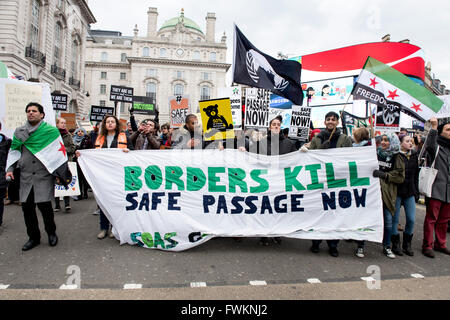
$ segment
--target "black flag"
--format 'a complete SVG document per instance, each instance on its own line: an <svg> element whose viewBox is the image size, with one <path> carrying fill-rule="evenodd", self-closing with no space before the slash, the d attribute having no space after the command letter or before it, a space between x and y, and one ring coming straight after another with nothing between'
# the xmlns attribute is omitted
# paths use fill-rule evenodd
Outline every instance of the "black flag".
<svg viewBox="0 0 450 320"><path fill-rule="evenodd" d="M302 105L303 99L303 94L300 83L301 73L301 63L291 60L279 60L271 57L263 53L250 43L235 24L234 41L233 72L233 82L246 85L253 87L267 89L280 96L287 98L297 105Z"/></svg>

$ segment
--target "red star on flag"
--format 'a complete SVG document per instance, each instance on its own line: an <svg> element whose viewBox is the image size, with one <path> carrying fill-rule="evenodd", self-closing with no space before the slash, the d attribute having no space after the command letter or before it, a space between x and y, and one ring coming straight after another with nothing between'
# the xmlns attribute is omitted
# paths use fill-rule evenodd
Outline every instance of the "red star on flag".
<svg viewBox="0 0 450 320"><path fill-rule="evenodd" d="M61 148L57 151L62 151L65 157L66 155L66 149L63 143L60 142Z"/></svg>
<svg viewBox="0 0 450 320"><path fill-rule="evenodd" d="M410 108L415 109L416 112L420 111L424 111L420 108L421 104L415 105L417 104L413 103L413 106Z"/></svg>
<svg viewBox="0 0 450 320"><path fill-rule="evenodd" d="M374 90L376 85L377 84L380 82L376 82L376 77L372 78L374 79L370 79L371 82L369 86L373 86Z"/></svg>
<svg viewBox="0 0 450 320"><path fill-rule="evenodd" d="M395 97L397 97L400 95L397 95L397 89L391 92L390 90L388 90L389 92L389 94L388 98L392 98L394 101Z"/></svg>

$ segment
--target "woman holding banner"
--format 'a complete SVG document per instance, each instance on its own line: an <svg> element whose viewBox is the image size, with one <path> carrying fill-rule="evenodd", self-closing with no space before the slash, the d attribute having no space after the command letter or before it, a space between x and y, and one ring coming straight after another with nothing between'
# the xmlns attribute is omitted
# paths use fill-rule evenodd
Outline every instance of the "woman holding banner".
<svg viewBox="0 0 450 320"><path fill-rule="evenodd" d="M389 258L394 259L395 255L391 249L391 239L393 224L393 217L395 213L397 194L397 186L405 181L405 163L399 155L400 147L400 141L395 133L388 133L383 135L382 136L381 143L377 150L378 161L379 163L379 170L374 170L373 175L375 177L379 177L380 181L383 205L384 226L383 245L383 253Z"/></svg>
<svg viewBox="0 0 450 320"><path fill-rule="evenodd" d="M129 150L133 148L130 141L128 141L125 133L120 130L120 123L117 117L112 115L108 115L103 118L99 132L99 134L95 142L94 147L95 149L108 148L119 148L123 150L123 152L129 152ZM98 239L104 239L108 233L110 238L114 237L110 229L112 227L108 219L100 208L100 232L97 236ZM78 158L81 154L76 150L76 155Z"/></svg>

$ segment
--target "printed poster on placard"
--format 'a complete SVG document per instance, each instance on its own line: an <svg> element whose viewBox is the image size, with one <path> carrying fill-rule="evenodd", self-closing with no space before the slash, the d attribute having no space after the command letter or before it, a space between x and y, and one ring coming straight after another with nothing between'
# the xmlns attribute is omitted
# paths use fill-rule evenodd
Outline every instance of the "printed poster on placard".
<svg viewBox="0 0 450 320"><path fill-rule="evenodd" d="M392 104L386 108L381 105L377 105L376 117L375 130L396 132L400 132L400 118L401 116L400 107Z"/></svg>
<svg viewBox="0 0 450 320"><path fill-rule="evenodd" d="M179 128L183 126L185 122L186 116L190 113L189 102L189 95L179 95L170 97L169 98L170 118L171 128Z"/></svg>
<svg viewBox="0 0 450 320"><path fill-rule="evenodd" d="M234 128L231 111L231 106L229 97L228 98L220 99L199 101L200 112L202 120L202 126L204 139L207 141L225 139L234 139Z"/></svg>
<svg viewBox="0 0 450 320"><path fill-rule="evenodd" d="M245 118L245 128L269 128L269 111L270 97L271 91L264 89L248 88L246 89Z"/></svg>
<svg viewBox="0 0 450 320"><path fill-rule="evenodd" d="M234 86L232 87L218 88L218 98L224 98L229 97L230 99L232 117L233 119L234 129L242 129L242 91L241 86Z"/></svg>
<svg viewBox="0 0 450 320"><path fill-rule="evenodd" d="M308 140L311 116L311 107L305 107L293 105L292 110L292 114L289 133L288 137L300 140L300 141L304 141Z"/></svg>
<svg viewBox="0 0 450 320"><path fill-rule="evenodd" d="M77 170L77 163L75 162L68 162L69 169L72 174L72 179L68 186L68 187L67 191L64 186L55 184L55 191L54 196L57 197L72 196L76 196L81 194L80 192L78 175Z"/></svg>

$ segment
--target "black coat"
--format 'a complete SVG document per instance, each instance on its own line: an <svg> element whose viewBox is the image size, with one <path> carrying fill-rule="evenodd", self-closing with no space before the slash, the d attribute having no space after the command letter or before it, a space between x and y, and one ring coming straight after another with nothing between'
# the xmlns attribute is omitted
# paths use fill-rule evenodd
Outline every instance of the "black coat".
<svg viewBox="0 0 450 320"><path fill-rule="evenodd" d="M5 179L6 171L6 167L7 159L12 140L8 138L4 135L0 134L3 138L1 142L0 143L0 189L6 188L7 186L6 177ZM4 199L0 199L1 202Z"/></svg>
<svg viewBox="0 0 450 320"><path fill-rule="evenodd" d="M418 185L419 165L418 167L418 155L415 151L408 159L404 154L400 153L399 154L405 164L405 179L403 183L398 185L397 190L397 196L403 199L408 198L412 196L417 197L419 196Z"/></svg>
<svg viewBox="0 0 450 320"><path fill-rule="evenodd" d="M269 134L259 142L260 148L259 153L265 155L281 155L296 151L295 143L291 140L287 138L282 134L278 135L272 135L269 130ZM278 141L274 141L272 146L272 139L278 139Z"/></svg>

